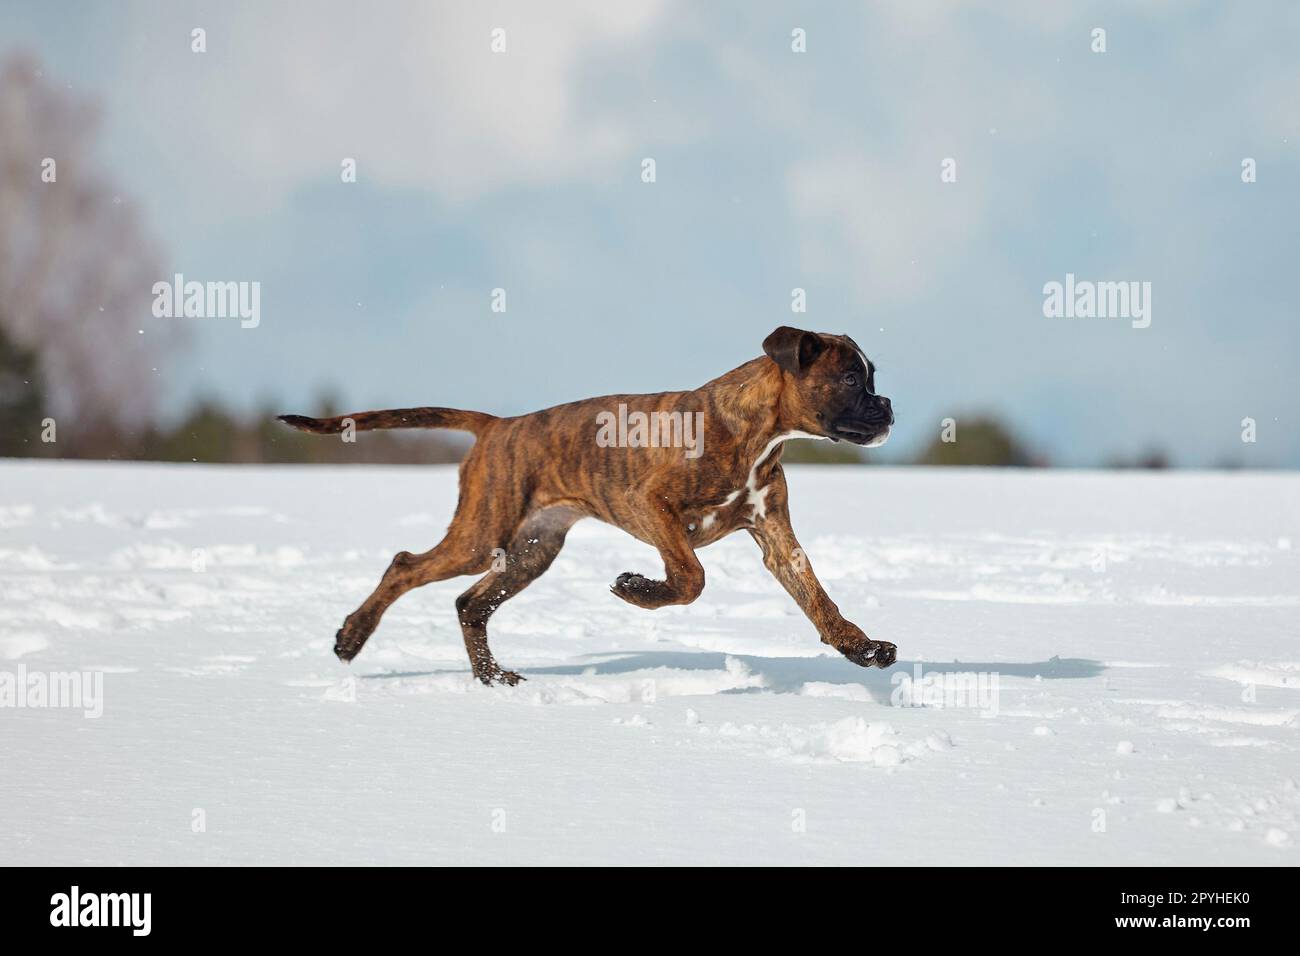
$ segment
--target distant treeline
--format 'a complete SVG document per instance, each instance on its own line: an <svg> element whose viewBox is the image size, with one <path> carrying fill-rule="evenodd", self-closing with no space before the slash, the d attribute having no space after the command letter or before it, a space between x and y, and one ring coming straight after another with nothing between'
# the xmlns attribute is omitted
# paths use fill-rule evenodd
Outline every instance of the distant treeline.
<svg viewBox="0 0 1300 956"><path fill-rule="evenodd" d="M6 336L0 324L0 457L236 463L442 463L459 461L469 443L448 432L404 433L368 432L352 443L300 433L274 419L286 409L266 409L252 416L238 417L211 400L199 403L184 419L171 426L123 424L112 414L59 413L50 407L35 350L20 349ZM341 413L329 400L322 400L311 413L326 417Z"/></svg>
<svg viewBox="0 0 1300 956"><path fill-rule="evenodd" d="M49 416L31 417L25 415L16 423L0 408L0 457L224 463L357 463L426 464L459 462L471 440L458 441L450 433L420 432L365 432L354 443L345 442L338 436L326 437L300 433L277 421L270 409L249 419L239 419L215 404L202 403L173 427L123 430L98 425L87 433L77 429L75 422L53 419L55 441L44 441L42 424ZM313 413L322 416L339 414L338 410L322 404Z"/></svg>
<svg viewBox="0 0 1300 956"><path fill-rule="evenodd" d="M235 463L369 463L424 464L458 462L473 439L446 431L368 432L357 434L354 442L345 442L341 436L318 436L297 432L274 418L287 409L267 407L253 415L238 416L211 400L199 403L184 419L171 426L122 424L113 414L56 413L49 405L35 351L19 348L6 336L0 323L0 457ZM945 442L943 432L907 463L942 466L1043 467L1050 463L1026 447L1011 430L993 416L963 417ZM857 464L877 461L872 452L846 443L795 441L785 447L784 460L791 463ZM1159 451L1131 460L1109 460L1106 467L1166 468L1169 462ZM321 418L345 412L327 397L306 412Z"/></svg>

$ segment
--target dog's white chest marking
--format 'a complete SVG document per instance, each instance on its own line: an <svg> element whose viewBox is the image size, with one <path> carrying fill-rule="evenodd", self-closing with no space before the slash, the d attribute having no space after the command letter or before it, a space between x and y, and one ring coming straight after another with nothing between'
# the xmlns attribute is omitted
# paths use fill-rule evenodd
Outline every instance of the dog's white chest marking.
<svg viewBox="0 0 1300 956"><path fill-rule="evenodd" d="M742 494L746 495L746 505L752 508L750 520L752 522L765 517L765 499L769 486L757 487L757 471L779 444L792 438L809 438L820 439L825 437L796 430L774 436L764 448L750 468L744 488L733 491L717 508L725 508L737 500ZM705 515L702 521L702 528L707 529L716 521L716 510Z"/></svg>

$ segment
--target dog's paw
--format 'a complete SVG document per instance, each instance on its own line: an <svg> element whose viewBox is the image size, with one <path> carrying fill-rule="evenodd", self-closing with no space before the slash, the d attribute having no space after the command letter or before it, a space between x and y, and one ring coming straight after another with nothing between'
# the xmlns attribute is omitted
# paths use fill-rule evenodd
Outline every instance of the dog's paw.
<svg viewBox="0 0 1300 956"><path fill-rule="evenodd" d="M653 606L648 603L660 587L661 583L634 572L625 572L620 574L610 589L612 593L631 604L642 607Z"/></svg>
<svg viewBox="0 0 1300 956"><path fill-rule="evenodd" d="M633 571L624 571L610 586L610 593L637 607L657 607L663 602L658 600L663 587L663 581L652 580Z"/></svg>
<svg viewBox="0 0 1300 956"><path fill-rule="evenodd" d="M618 576L611 588L613 592L644 592L653 586L654 582L638 573L632 572L624 572Z"/></svg>
<svg viewBox="0 0 1300 956"><path fill-rule="evenodd" d="M863 667L888 667L896 661L897 647L889 642L872 640L855 625L843 620L833 634L823 637L824 641L832 646L851 662Z"/></svg>
<svg viewBox="0 0 1300 956"><path fill-rule="evenodd" d="M340 661L348 663L357 656L367 639L374 630L375 624L354 614L348 617L341 628L337 631L333 651Z"/></svg>
<svg viewBox="0 0 1300 956"><path fill-rule="evenodd" d="M610 589L613 594L630 604L642 608L651 609L663 606L668 589L665 582L648 578L638 573L626 572L620 574Z"/></svg>
<svg viewBox="0 0 1300 956"><path fill-rule="evenodd" d="M897 649L895 645L888 642L865 639L860 643L839 648L840 652L850 661L862 667L873 667L885 668L890 666L896 661Z"/></svg>
<svg viewBox="0 0 1300 956"><path fill-rule="evenodd" d="M355 657L359 650L359 647L351 645L346 635L346 628L340 628L336 635L333 651L337 658L344 663L348 663Z"/></svg>
<svg viewBox="0 0 1300 956"><path fill-rule="evenodd" d="M497 684L513 686L526 679L520 673L504 670L494 665L492 667L476 670L475 677L486 686Z"/></svg>

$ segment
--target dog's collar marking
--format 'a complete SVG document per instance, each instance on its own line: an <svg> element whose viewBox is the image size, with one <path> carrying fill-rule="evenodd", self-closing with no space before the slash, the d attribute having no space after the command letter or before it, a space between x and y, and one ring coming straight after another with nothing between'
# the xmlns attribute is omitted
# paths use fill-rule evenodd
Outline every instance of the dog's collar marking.
<svg viewBox="0 0 1300 956"><path fill-rule="evenodd" d="M753 509L750 518L751 522L765 517L765 497L769 487L757 488L757 471L778 445L793 438L823 439L827 436L816 435L799 430L792 430L773 437L759 454L749 471L744 488L733 491L713 510L709 512L701 519L700 528L707 531L716 521L717 511L732 505L742 494L746 494L745 505Z"/></svg>
<svg viewBox="0 0 1300 956"><path fill-rule="evenodd" d="M720 507L725 507L735 501L743 492L747 494L746 505L753 509L750 519L751 523L765 517L765 497L769 486L757 487L757 471L778 445L791 438L802 438L821 439L827 437L809 433L799 430L794 430L784 433L779 433L770 440L751 467L746 482L745 488L732 492ZM713 513L705 518L705 527L712 523Z"/></svg>

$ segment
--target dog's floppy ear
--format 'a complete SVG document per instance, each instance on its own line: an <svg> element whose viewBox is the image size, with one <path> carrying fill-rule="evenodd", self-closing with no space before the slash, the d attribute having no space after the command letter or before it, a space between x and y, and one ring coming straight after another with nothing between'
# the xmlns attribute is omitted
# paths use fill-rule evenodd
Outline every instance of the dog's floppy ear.
<svg viewBox="0 0 1300 956"><path fill-rule="evenodd" d="M800 374L823 350L824 346L819 336L815 333L786 326L782 326L773 331L763 342L764 352L777 363L779 367L793 374Z"/></svg>

